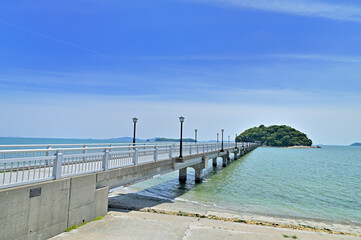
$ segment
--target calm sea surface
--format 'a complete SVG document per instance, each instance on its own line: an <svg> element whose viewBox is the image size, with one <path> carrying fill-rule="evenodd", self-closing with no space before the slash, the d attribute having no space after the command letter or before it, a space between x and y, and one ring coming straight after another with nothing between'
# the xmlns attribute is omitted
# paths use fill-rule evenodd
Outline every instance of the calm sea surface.
<svg viewBox="0 0 361 240"><path fill-rule="evenodd" d="M177 180L178 174L174 172L160 177L131 186L131 189L140 190L140 194L171 199L178 198L228 209L233 212L242 211L248 211L261 214L281 215L312 218L346 222L350 221L361 222L361 147L325 146L321 149L294 149L272 148L259 148L233 163L226 168L219 167L215 168L211 167L205 171L205 181L201 184L195 185L193 172L189 172L187 184L179 184Z"/></svg>
<svg viewBox="0 0 361 240"><path fill-rule="evenodd" d="M228 209L233 212L242 211L248 211L261 214L268 214L315 218L337 221L348 221L361 222L361 147L323 146L323 149L294 149L272 148L259 148L231 164L226 168L218 167L214 169L210 163L209 168L204 170L205 178L202 184L194 184L194 172L188 167L188 180L186 184L179 184L177 171L153 179L130 186L130 189L139 191L139 194L170 199L180 198L186 200ZM44 139L0 138L0 144L71 143L78 143L115 142L104 140L45 139Z"/></svg>

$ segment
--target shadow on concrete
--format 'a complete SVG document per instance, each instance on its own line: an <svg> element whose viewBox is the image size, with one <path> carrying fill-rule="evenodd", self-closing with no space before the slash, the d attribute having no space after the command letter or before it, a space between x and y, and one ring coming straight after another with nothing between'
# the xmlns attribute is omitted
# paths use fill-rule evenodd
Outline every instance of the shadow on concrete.
<svg viewBox="0 0 361 240"><path fill-rule="evenodd" d="M118 210L139 210L144 208L148 208L156 206L160 204L166 203L170 203L174 202L172 200L156 198L154 197L141 195L137 193L128 193L126 194L120 194L116 196L110 196L109 199L108 203L108 207L113 210L117 209Z"/></svg>

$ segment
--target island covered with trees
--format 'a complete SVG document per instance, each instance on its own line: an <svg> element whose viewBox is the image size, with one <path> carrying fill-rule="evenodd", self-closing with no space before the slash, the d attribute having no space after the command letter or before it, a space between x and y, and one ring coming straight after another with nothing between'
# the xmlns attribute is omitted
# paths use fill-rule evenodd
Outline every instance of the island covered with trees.
<svg viewBox="0 0 361 240"><path fill-rule="evenodd" d="M267 126L261 125L258 127L254 127L247 130L238 136L236 140L239 142L260 142L261 145L267 146L280 147L303 146L312 146L312 140L307 137L307 135L291 127L284 125L277 125Z"/></svg>
<svg viewBox="0 0 361 240"><path fill-rule="evenodd" d="M352 144L350 145L352 146L361 146L361 143L357 142Z"/></svg>

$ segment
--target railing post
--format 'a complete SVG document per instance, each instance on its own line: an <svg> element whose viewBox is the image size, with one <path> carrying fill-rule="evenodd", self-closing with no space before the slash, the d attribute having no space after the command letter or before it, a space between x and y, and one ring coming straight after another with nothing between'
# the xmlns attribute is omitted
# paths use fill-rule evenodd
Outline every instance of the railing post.
<svg viewBox="0 0 361 240"><path fill-rule="evenodd" d="M173 145L170 145L169 152L169 158L173 158Z"/></svg>
<svg viewBox="0 0 361 240"><path fill-rule="evenodd" d="M107 148L104 153L102 165L104 171L107 171L109 166L109 151Z"/></svg>
<svg viewBox="0 0 361 240"><path fill-rule="evenodd" d="M62 166L63 156L61 152L57 151L55 161L54 159L53 168L53 177L56 179L60 179L61 177L61 170Z"/></svg>
<svg viewBox="0 0 361 240"><path fill-rule="evenodd" d="M206 147L208 153L209 151L209 145L207 143Z"/></svg>
<svg viewBox="0 0 361 240"><path fill-rule="evenodd" d="M112 144L110 144L109 147L109 151L110 153L112 149L110 148L112 148Z"/></svg>
<svg viewBox="0 0 361 240"><path fill-rule="evenodd" d="M49 156L50 150L53 148L50 146L47 147L48 151L46 152L46 156ZM49 166L49 160L45 160L45 165Z"/></svg>
<svg viewBox="0 0 361 240"><path fill-rule="evenodd" d="M138 150L136 147L133 154L133 161L134 165L137 165L138 163Z"/></svg>
<svg viewBox="0 0 361 240"><path fill-rule="evenodd" d="M158 159L158 148L156 145L154 153L154 161L157 161Z"/></svg>
<svg viewBox="0 0 361 240"><path fill-rule="evenodd" d="M46 156L49 156L49 151L53 148L50 146L47 147L48 151L46 152Z"/></svg>
<svg viewBox="0 0 361 240"><path fill-rule="evenodd" d="M190 155L192 155L192 145L190 145L189 152Z"/></svg>
<svg viewBox="0 0 361 240"><path fill-rule="evenodd" d="M199 152L199 144L197 144L197 155Z"/></svg>
<svg viewBox="0 0 361 240"><path fill-rule="evenodd" d="M87 145L82 146L84 147L83 152L82 150L83 154L85 154L87 153L86 147L87 149ZM82 161L85 162L86 162L86 156L83 156Z"/></svg>

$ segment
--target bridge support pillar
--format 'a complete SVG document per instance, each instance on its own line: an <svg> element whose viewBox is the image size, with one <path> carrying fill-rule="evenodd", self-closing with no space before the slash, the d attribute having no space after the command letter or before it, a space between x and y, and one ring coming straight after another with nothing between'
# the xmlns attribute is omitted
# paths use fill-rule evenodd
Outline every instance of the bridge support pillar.
<svg viewBox="0 0 361 240"><path fill-rule="evenodd" d="M179 172L179 182L184 183L186 182L187 178L187 168L182 168L184 169L180 169Z"/></svg>
<svg viewBox="0 0 361 240"><path fill-rule="evenodd" d="M203 169L208 167L208 158L206 157L202 157L202 162L191 167L193 167L195 171L195 182L197 183L201 183L202 181L202 171Z"/></svg>
<svg viewBox="0 0 361 240"><path fill-rule="evenodd" d="M197 183L201 183L202 181L202 170L204 169L197 167L193 168L195 169L195 182Z"/></svg>
<svg viewBox="0 0 361 240"><path fill-rule="evenodd" d="M212 163L213 167L216 167L217 165L217 156L215 159L214 157Z"/></svg>
<svg viewBox="0 0 361 240"><path fill-rule="evenodd" d="M234 160L237 160L238 158L238 154L239 150L235 150L234 153Z"/></svg>
<svg viewBox="0 0 361 240"><path fill-rule="evenodd" d="M223 161L222 165L223 167L227 167L228 162L227 157L227 155L223 155L225 156L222 156L222 161L223 159L222 163Z"/></svg>

